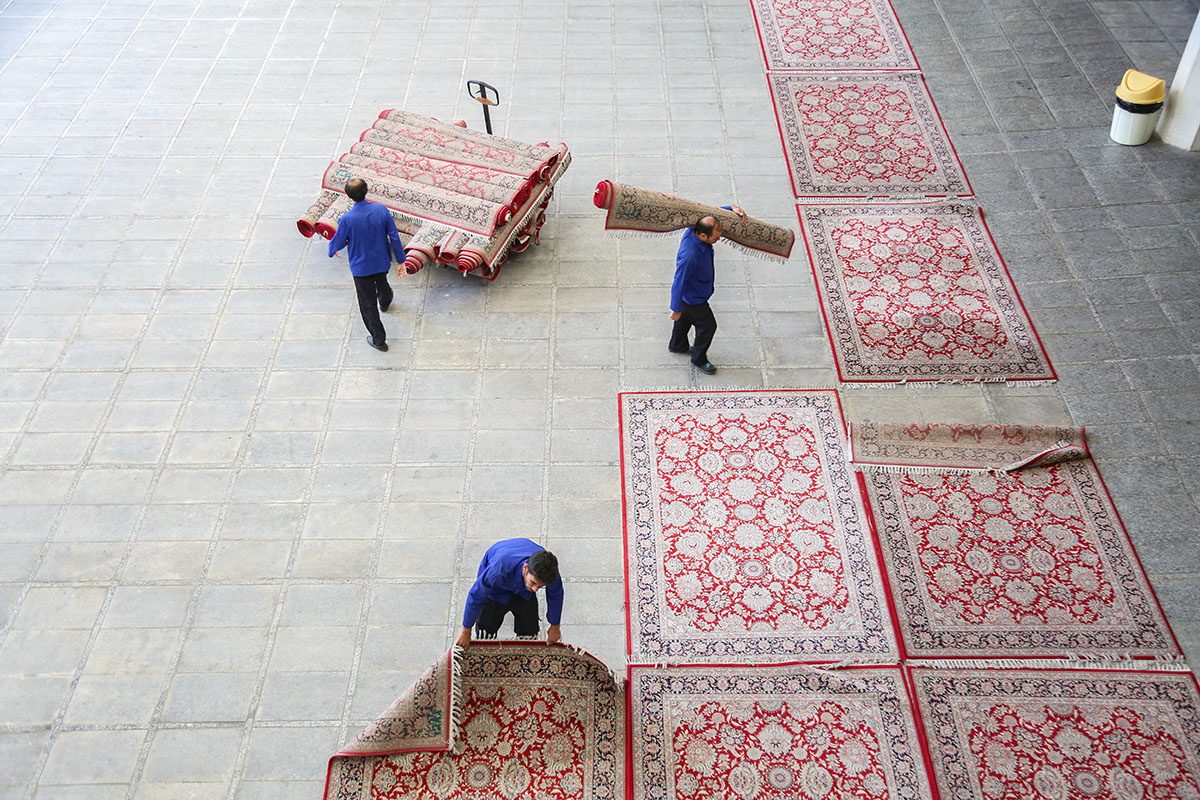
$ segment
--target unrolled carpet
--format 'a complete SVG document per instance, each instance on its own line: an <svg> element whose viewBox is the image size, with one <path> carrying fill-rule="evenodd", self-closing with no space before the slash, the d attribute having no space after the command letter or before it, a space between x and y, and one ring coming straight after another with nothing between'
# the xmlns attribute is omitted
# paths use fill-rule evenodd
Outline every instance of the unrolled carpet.
<svg viewBox="0 0 1200 800"><path fill-rule="evenodd" d="M978 208L956 203L927 202L830 206L800 205L799 216L840 380L878 382L915 381L1040 381L1057 379Z"/></svg>
<svg viewBox="0 0 1200 800"><path fill-rule="evenodd" d="M750 254L782 261L789 257L796 236L792 230L750 218L744 221L733 212L654 191L603 180L597 185L593 200L595 206L607 211L605 226L607 230L643 233L669 233L690 227L707 214L720 220L724 240L731 242Z"/></svg>
<svg viewBox="0 0 1200 800"><path fill-rule="evenodd" d="M913 669L911 674L940 797L958 800L989 800L1027 798L1031 800L1156 800L1200 798L1200 696L1192 673L1118 672L1071 670L988 670L959 672Z"/></svg>
<svg viewBox="0 0 1200 800"><path fill-rule="evenodd" d="M923 800L932 796L911 707L900 668L821 670L797 666L753 667L725 666L657 668L630 668L632 791L633 800L712 800L716 798L755 798L763 800L838 798Z"/></svg>
<svg viewBox="0 0 1200 800"><path fill-rule="evenodd" d="M625 794L625 720L623 694L606 666L595 659L570 648L539 643L484 643L445 655L379 719L330 760L325 795L326 800L411 800L434 797L444 800L494 800L498 798L546 798L550 800L616 800Z"/></svg>
<svg viewBox="0 0 1200 800"><path fill-rule="evenodd" d="M629 657L632 663L737 663L795 661L842 661L896 657L897 651L883 587L860 498L846 464L844 427L836 394L828 391L625 393L620 395Z"/></svg>
<svg viewBox="0 0 1200 800"><path fill-rule="evenodd" d="M872 469L863 476L907 655L911 658L1137 658L1176 657L1181 654L1094 463L1088 457L1082 429L1063 429L1057 438L1044 427L1022 435L1019 426L1004 426L1002 438L994 426L935 425L910 427L926 439L905 449L923 464L911 472ZM997 472L982 472L974 465L1053 451L1056 440L1076 459ZM1008 449L1005 440L1039 444ZM900 425L889 430L892 440L901 440Z"/></svg>
<svg viewBox="0 0 1200 800"><path fill-rule="evenodd" d="M768 76L784 148L790 167L795 196L851 198L890 196L918 197L935 196L968 196L973 192L921 76L915 73L801 74L773 73Z"/></svg>
<svg viewBox="0 0 1200 800"><path fill-rule="evenodd" d="M796 70L883 69L916 70L917 63L889 0L753 0L752 5L768 70Z"/></svg>

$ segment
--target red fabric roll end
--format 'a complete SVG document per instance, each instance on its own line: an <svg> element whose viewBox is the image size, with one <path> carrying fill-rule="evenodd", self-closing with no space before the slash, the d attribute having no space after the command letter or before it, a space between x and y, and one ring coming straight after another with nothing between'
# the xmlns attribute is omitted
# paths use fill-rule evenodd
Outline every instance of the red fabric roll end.
<svg viewBox="0 0 1200 800"><path fill-rule="evenodd" d="M607 210L610 206L612 199L613 189L611 181L607 180L602 180L597 184L593 199L594 206L598 208Z"/></svg>
<svg viewBox="0 0 1200 800"><path fill-rule="evenodd" d="M387 109L379 113L378 119L385 119L396 109Z"/></svg>
<svg viewBox="0 0 1200 800"><path fill-rule="evenodd" d="M465 120L459 120L452 123L452 124L458 127L463 128L467 128L467 124Z"/></svg>
<svg viewBox="0 0 1200 800"><path fill-rule="evenodd" d="M420 271L423 265L419 260L412 258L406 258L403 266L406 274L411 275Z"/></svg>
<svg viewBox="0 0 1200 800"><path fill-rule="evenodd" d="M296 224L300 234L307 238L311 238L314 234L315 231L312 223L305 219L299 219Z"/></svg>
<svg viewBox="0 0 1200 800"><path fill-rule="evenodd" d="M327 240L331 240L336 233L336 228L333 227L325 223L318 222L314 227L315 232L318 233Z"/></svg>

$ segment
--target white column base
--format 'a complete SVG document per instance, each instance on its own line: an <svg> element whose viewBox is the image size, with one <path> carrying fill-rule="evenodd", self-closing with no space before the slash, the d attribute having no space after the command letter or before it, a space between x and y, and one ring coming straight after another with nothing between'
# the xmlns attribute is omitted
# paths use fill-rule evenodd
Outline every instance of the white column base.
<svg viewBox="0 0 1200 800"><path fill-rule="evenodd" d="M1174 79L1171 83L1157 131L1162 140L1169 145L1192 151L1200 150L1200 14L1194 24Z"/></svg>

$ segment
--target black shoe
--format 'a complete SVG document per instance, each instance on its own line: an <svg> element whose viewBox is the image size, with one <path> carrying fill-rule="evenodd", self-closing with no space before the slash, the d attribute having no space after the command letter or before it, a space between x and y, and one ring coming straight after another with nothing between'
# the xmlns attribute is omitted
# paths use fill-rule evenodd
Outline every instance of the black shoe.
<svg viewBox="0 0 1200 800"><path fill-rule="evenodd" d="M717 369L712 363L707 361L703 364L695 364L696 368L707 374L711 375L716 373Z"/></svg>
<svg viewBox="0 0 1200 800"><path fill-rule="evenodd" d="M672 347L669 344L668 349L671 353L682 354L690 354L691 348L680 349Z"/></svg>
<svg viewBox="0 0 1200 800"><path fill-rule="evenodd" d="M379 308L381 313L386 313L390 307L392 301L390 298L386 303L382 302L379 303Z"/></svg>
<svg viewBox="0 0 1200 800"><path fill-rule="evenodd" d="M376 342L372 336L367 336L367 341L370 346L382 352L388 352L388 345L384 342Z"/></svg>

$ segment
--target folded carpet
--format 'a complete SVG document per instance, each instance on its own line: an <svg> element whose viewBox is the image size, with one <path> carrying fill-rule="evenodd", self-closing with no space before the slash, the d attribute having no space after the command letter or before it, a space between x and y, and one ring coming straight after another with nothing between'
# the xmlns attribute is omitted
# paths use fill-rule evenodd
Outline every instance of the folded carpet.
<svg viewBox="0 0 1200 800"><path fill-rule="evenodd" d="M653 191L630 186L604 179L597 185L593 200L595 206L607 211L605 226L608 231L644 233L669 233L690 227L704 216L712 216L720 221L723 233L723 241L728 241L751 255L782 261L789 257L796 236L792 230L750 218L744 221L731 211Z"/></svg>
<svg viewBox="0 0 1200 800"><path fill-rule="evenodd" d="M753 0L752 6L768 70L880 70L885 69L916 70L917 63L889 0Z"/></svg>
<svg viewBox="0 0 1200 800"><path fill-rule="evenodd" d="M850 461L856 470L882 470L912 472L926 470L939 472L1009 471L1090 457L1082 427L1022 425L986 425L934 423L864 423L850 423Z"/></svg>
<svg viewBox="0 0 1200 800"><path fill-rule="evenodd" d="M843 381L881 382L912 381L1049 381L1057 378L978 208L957 203L916 202L891 204L799 205L799 216L839 377Z"/></svg>
<svg viewBox="0 0 1200 800"><path fill-rule="evenodd" d="M622 451L628 642L631 663L725 663L896 659L898 655L881 575L861 499L845 460L844 426L836 392L822 391L774 391L623 393L619 396Z"/></svg>
<svg viewBox="0 0 1200 800"><path fill-rule="evenodd" d="M631 771L633 800L711 800L718 798L802 799L839 798L928 800L932 795L910 701L900 668L856 668L833 670L783 665L770 667L706 666L656 668L630 667Z"/></svg>
<svg viewBox="0 0 1200 800"><path fill-rule="evenodd" d="M540 643L482 643L454 650L442 658L379 718L330 760L324 800L414 800L433 796L445 800L493 800L497 798L532 798L617 800L625 791L625 717L623 693L606 666L590 656L567 647Z"/></svg>
<svg viewBox="0 0 1200 800"><path fill-rule="evenodd" d="M1194 675L1185 673L1066 670L1009 670L943 671L912 669L910 673L940 797L958 800L985 800L1015 798L1077 800L1094 797L1118 800L1182 799L1200 797L1200 695Z"/></svg>
<svg viewBox="0 0 1200 800"><path fill-rule="evenodd" d="M1087 451L1082 428L942 425L855 426L855 458L865 458L872 468L862 476L908 658L970 659L1013 658L1175 658L1181 654L1098 471ZM981 471L982 464L1008 471Z"/></svg>
<svg viewBox="0 0 1200 800"><path fill-rule="evenodd" d="M450 176L461 179L488 183L515 191L522 203L537 182L510 173L469 164L462 164L451 161L410 153L400 149L366 141L355 142L350 151L351 153L398 164L432 173Z"/></svg>
<svg viewBox="0 0 1200 800"><path fill-rule="evenodd" d="M920 73L799 74L773 73L768 75L785 153L791 168L793 186L796 197L969 196L972 190Z"/></svg>

